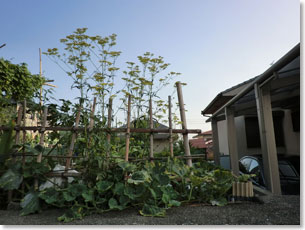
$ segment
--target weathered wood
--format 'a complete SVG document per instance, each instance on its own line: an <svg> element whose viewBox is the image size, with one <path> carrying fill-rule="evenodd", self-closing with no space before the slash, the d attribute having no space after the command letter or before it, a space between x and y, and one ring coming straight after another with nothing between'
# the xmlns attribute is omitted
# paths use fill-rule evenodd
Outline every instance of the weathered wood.
<svg viewBox="0 0 305 230"><path fill-rule="evenodd" d="M111 129L112 117L112 106L113 100L110 96L109 100L108 111L108 119L107 126L109 130ZM111 133L108 132L107 135L107 141L109 145L110 148L111 139ZM110 153L110 149L107 151L107 155L109 158Z"/></svg>
<svg viewBox="0 0 305 230"><path fill-rule="evenodd" d="M149 113L150 125L150 129L153 129L153 120L152 105L152 100L150 97L149 104ZM154 136L153 135L155 134L151 133L150 134L150 153L149 157L152 159L154 156L153 148L154 144L154 138L153 138Z"/></svg>
<svg viewBox="0 0 305 230"><path fill-rule="evenodd" d="M40 138L39 145L43 146L44 144L45 128L47 119L47 115L48 109L46 106L44 109L42 121L42 129L40 131ZM39 164L42 160L42 152L40 152L37 157L37 161ZM39 183L38 185L38 180L36 177L34 184L35 191L36 190L38 190Z"/></svg>
<svg viewBox="0 0 305 230"><path fill-rule="evenodd" d="M219 143L218 130L217 121L213 119L212 120L212 130L213 146L213 153L214 161L216 165L220 165L220 160Z"/></svg>
<svg viewBox="0 0 305 230"><path fill-rule="evenodd" d="M182 129L187 129L186 117L185 115L184 102L182 92L181 83L179 82L176 83L177 89L178 99L180 111L181 120L182 124ZM186 156L190 156L190 148L189 143L188 134L183 134L183 138L184 144L185 154ZM191 159L187 159L187 164L190 168L192 165L192 161Z"/></svg>
<svg viewBox="0 0 305 230"><path fill-rule="evenodd" d="M91 132L94 126L94 116L96 104L96 97L94 97L93 103L90 116L89 129L88 131Z"/></svg>
<svg viewBox="0 0 305 230"><path fill-rule="evenodd" d="M42 126L40 127L42 127L40 131L40 140L39 145L43 146L44 144L45 130L47 118L48 109L46 106L44 109L42 121ZM40 163L41 161L42 153L40 153L37 157L37 162Z"/></svg>
<svg viewBox="0 0 305 230"><path fill-rule="evenodd" d="M129 149L130 133L130 122L131 106L131 95L128 96L128 100L127 117L127 122L126 137L125 154L125 161L128 161L129 155Z"/></svg>
<svg viewBox="0 0 305 230"><path fill-rule="evenodd" d="M74 148L75 141L77 136L77 134L75 131L72 135L71 141L68 153L67 155L70 156L72 156ZM81 111L82 107L80 106L77 113L75 124L75 128L77 128L79 124ZM66 160L66 164L65 168L67 171L70 167L71 162L71 158L69 158Z"/></svg>
<svg viewBox="0 0 305 230"><path fill-rule="evenodd" d="M239 174L239 161L237 145L236 130L234 116L234 112L232 108L226 107L225 110L226 119L227 129L227 136L229 152L230 157L231 169L234 175L238 176Z"/></svg>
<svg viewBox="0 0 305 230"><path fill-rule="evenodd" d="M172 133L173 135L172 124L172 113L171 109L172 105L171 100L171 96L168 96L168 107L169 123L169 144L170 156L173 157L174 157L173 148L173 137Z"/></svg>
<svg viewBox="0 0 305 230"><path fill-rule="evenodd" d="M17 124L15 124L19 127L20 127L22 118L22 114L23 108L21 104L18 109L18 111ZM17 132L16 130L15 144L17 144L18 146L20 139L20 130L18 130Z"/></svg>
<svg viewBox="0 0 305 230"><path fill-rule="evenodd" d="M41 54L41 50L39 47L39 56L40 70L40 77L42 77L42 63ZM42 85L40 88L40 106L42 106L43 105L42 100Z"/></svg>
<svg viewBox="0 0 305 230"><path fill-rule="evenodd" d="M268 84L261 89L256 83L254 87L255 91L258 117L261 143L264 170L267 187L272 193L277 194L281 194L281 190L279 173L277 153L275 138L272 111L270 92L270 85Z"/></svg>

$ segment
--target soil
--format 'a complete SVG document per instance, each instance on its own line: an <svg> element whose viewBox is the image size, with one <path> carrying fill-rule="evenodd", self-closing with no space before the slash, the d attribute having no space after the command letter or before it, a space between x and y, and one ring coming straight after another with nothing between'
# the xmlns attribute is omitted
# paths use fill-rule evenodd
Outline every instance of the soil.
<svg viewBox="0 0 305 230"><path fill-rule="evenodd" d="M167 216L162 218L150 217L144 217L139 214L138 210L134 209L129 209L122 211L114 211L102 214L96 214L84 217L82 220L76 220L66 224L73 225L300 225L300 196L262 196L258 198L258 202L240 202L232 203L226 206L220 207L201 204L194 204L177 207L167 210ZM0 210L0 225L63 225L63 223L57 221L57 217L63 214L64 210L56 209L45 210L38 214L34 214L27 216L19 216L20 211L14 210Z"/></svg>

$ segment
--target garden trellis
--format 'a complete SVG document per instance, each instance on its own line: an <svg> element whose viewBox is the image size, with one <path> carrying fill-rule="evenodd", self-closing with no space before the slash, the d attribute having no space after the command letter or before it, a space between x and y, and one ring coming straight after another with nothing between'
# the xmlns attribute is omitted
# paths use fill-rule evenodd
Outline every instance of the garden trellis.
<svg viewBox="0 0 305 230"><path fill-rule="evenodd" d="M198 129L187 129L184 105L181 87L181 82L176 82L180 110L182 129L172 129L171 96L168 97L168 112L169 127L168 129L160 128L153 128L153 120L152 103L150 99L149 104L149 128L130 128L131 100L131 94L128 98L127 113L127 128L113 128L111 124L112 118L112 97L109 100L107 128L94 128L94 115L96 103L96 98L94 98L91 110L90 121L88 127L80 127L79 125L82 109L81 105L78 109L75 120L74 126L70 127L50 127L46 126L48 111L47 107L44 107L43 114L41 121L41 126L25 126L25 119L26 101L24 101L23 105L19 106L16 126L13 128L16 132L16 138L15 143L20 145L20 132L32 131L34 132L38 131L40 134L40 139L39 143L42 147L44 144L44 139L46 131L68 131L72 132L72 135L69 148L66 156L58 155L42 155L42 153L37 155L24 152L20 153L13 153L13 158L21 156L23 160L21 161L25 163L25 157L30 156L36 156L38 164L42 159L44 157L61 158L66 159L65 171L61 173L47 173L48 176L68 177L79 176L79 173L69 173L68 170L71 169L71 160L74 158L80 158L86 156L73 156L75 146L74 145L77 138L77 134L80 132L88 132L90 138L90 133L95 132L107 132L107 142L110 143L112 133L125 133L126 145L125 155L124 157L125 161L157 160L161 160L167 157L154 157L153 142L153 134L160 133L169 133L169 148L171 157L185 158L190 167L192 164L192 158L202 158L202 155L191 156L188 140L188 133L199 133L202 131ZM150 134L150 147L149 156L142 159L134 159L129 157L129 148L130 134L132 133L146 133ZM173 134L182 134L184 142L185 156L174 156L173 149ZM0 130L9 130L11 127L0 126ZM35 184L35 188L38 189L38 183L36 180ZM109 152L107 152L107 157L112 158ZM21 125L22 115L23 111L23 125ZM23 135L23 143L25 143L25 135Z"/></svg>

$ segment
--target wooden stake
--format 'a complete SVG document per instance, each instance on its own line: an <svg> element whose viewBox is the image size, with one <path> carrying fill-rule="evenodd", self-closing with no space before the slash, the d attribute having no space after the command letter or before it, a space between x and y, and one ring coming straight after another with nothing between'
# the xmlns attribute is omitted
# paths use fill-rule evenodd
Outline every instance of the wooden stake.
<svg viewBox="0 0 305 230"><path fill-rule="evenodd" d="M40 69L40 77L42 77L42 63L41 54L41 50L39 47L39 55ZM40 105L41 107L43 103L42 102L42 85L40 88Z"/></svg>
<svg viewBox="0 0 305 230"><path fill-rule="evenodd" d="M22 115L22 112L23 108L21 104L18 109L17 125L19 128L21 124ZM20 130L17 130L16 133L15 143L18 144L19 144L20 138Z"/></svg>
<svg viewBox="0 0 305 230"><path fill-rule="evenodd" d="M128 96L128 100L127 117L127 127L126 136L125 157L125 161L128 161L129 153L129 149L130 133L130 121L131 105L131 95Z"/></svg>
<svg viewBox="0 0 305 230"><path fill-rule="evenodd" d="M73 132L70 145L69 150L67 155L70 157L72 156L74 148L74 146L77 135L76 131L74 132ZM80 115L82 107L83 106L80 106L76 117L75 126L73 127L77 128L79 124L80 119ZM66 160L66 164L65 169L66 171L70 168L71 158L69 158Z"/></svg>
<svg viewBox="0 0 305 230"><path fill-rule="evenodd" d="M153 122L152 107L152 100L150 97L149 104L149 111L150 125L150 129L151 129L155 128L153 126ZM153 148L154 144L154 135L151 131L150 136L150 156L148 157L153 158L154 156Z"/></svg>
<svg viewBox="0 0 305 230"><path fill-rule="evenodd" d="M44 144L45 129L47 118L48 109L46 106L44 109L42 123L42 129L40 131L40 140L39 145L43 146ZM37 158L37 162L40 163L42 158L42 153L40 153Z"/></svg>
<svg viewBox="0 0 305 230"><path fill-rule="evenodd" d="M182 83L178 82L176 83L177 89L178 99L179 103L180 113L182 125L182 129L187 129L187 125L186 120L185 111L183 98L181 84ZM185 153L186 156L190 156L190 149L189 145L188 134L186 133L187 134L183 134L184 145ZM191 159L187 159L187 164L190 168L192 165L192 161Z"/></svg>
<svg viewBox="0 0 305 230"><path fill-rule="evenodd" d="M44 135L47 118L47 115L48 109L46 106L44 109L42 121L42 129L40 131L40 140L39 145L43 146L44 144ZM35 180L34 186L35 190L38 190L39 183L37 177ZM42 151L37 157L37 162L40 163L41 163L42 159Z"/></svg>
<svg viewBox="0 0 305 230"><path fill-rule="evenodd" d="M174 157L173 148L173 144L172 129L172 117L171 106L172 108L171 101L171 96L168 96L168 102L169 118L169 142L170 156L173 157Z"/></svg>
<svg viewBox="0 0 305 230"><path fill-rule="evenodd" d="M109 101L108 114L108 118L107 127L110 131L111 128L112 118L112 104L113 100L110 96ZM111 134L109 131L107 134L107 140L109 147L110 148L111 138ZM107 152L107 157L109 157L110 153L110 149Z"/></svg>
<svg viewBox="0 0 305 230"><path fill-rule="evenodd" d="M96 97L94 97L92 108L91 113L89 127L89 132L91 132L94 126L94 117L96 102Z"/></svg>

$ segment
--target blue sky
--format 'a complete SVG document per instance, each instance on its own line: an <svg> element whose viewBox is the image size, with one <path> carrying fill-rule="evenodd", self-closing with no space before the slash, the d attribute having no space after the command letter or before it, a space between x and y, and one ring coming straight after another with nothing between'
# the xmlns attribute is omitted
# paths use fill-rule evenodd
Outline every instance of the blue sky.
<svg viewBox="0 0 305 230"><path fill-rule="evenodd" d="M234 85L260 74L266 70L272 62L280 58L300 41L300 2L296 0L180 0L114 0L110 1L100 0L59 0L45 1L31 0L23 1L11 0L2 2L0 18L1 22L0 45L6 42L6 46L0 49L0 56L15 63L27 62L31 73L39 73L39 47L44 51L48 48L60 47L59 39L73 32L77 28L88 27L88 34L106 36L116 32L118 36L116 49L122 51L119 61L119 67L123 70L125 61L135 61L137 56L148 51L164 57L165 61L171 63L170 70L182 73L180 80L188 84L183 88L184 98L187 110L188 127L208 130L210 127L200 113L218 93ZM54 84L58 86L55 96L59 98L73 98L79 95L70 90L71 80L51 61L43 55L43 72L46 77L55 80ZM173 87L162 94L165 99Z"/></svg>

